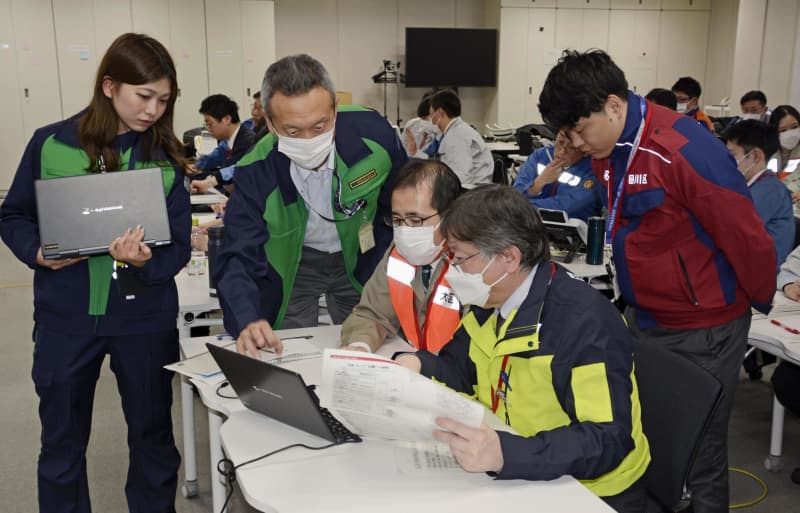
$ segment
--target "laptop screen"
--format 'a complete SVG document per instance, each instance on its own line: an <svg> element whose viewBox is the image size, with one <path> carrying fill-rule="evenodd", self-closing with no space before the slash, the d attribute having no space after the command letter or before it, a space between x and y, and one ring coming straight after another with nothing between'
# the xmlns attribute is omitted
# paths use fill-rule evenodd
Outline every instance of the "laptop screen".
<svg viewBox="0 0 800 513"><path fill-rule="evenodd" d="M129 171L90 174L71 177L39 180L35 183L36 199L42 251L45 258L59 258L106 253L110 243L127 229L141 225L145 231L145 243L151 246L167 245L171 241L161 168L149 168Z"/></svg>
<svg viewBox="0 0 800 513"><path fill-rule="evenodd" d="M317 399L312 390L308 388L300 375L290 370L211 344L207 344L208 349L240 399L247 408L299 429L331 441L336 440L324 418Z"/></svg>

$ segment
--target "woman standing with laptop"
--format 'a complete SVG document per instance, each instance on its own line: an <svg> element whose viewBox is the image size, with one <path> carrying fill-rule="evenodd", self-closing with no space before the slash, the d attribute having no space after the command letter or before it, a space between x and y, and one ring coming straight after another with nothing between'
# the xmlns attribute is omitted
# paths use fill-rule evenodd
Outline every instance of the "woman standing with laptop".
<svg viewBox="0 0 800 513"><path fill-rule="evenodd" d="M180 456L174 444L171 418L172 374L161 367L179 358L176 324L178 301L174 277L189 259L191 211L183 179L182 146L173 133L173 114L177 93L176 68L163 44L142 34L124 34L113 42L100 63L89 107L72 117L37 130L27 146L6 199L0 208L0 236L17 257L34 270L34 347L32 377L40 400L41 448L38 464L38 494L40 512L90 512L85 453L89 438L95 385L106 353L115 374L127 423L130 460L125 490L130 512L173 512ZM161 169L173 244L152 249L143 244L144 231L133 218L130 229L109 244L109 255L46 261L42 255L34 189L34 180L160 167Z"/></svg>

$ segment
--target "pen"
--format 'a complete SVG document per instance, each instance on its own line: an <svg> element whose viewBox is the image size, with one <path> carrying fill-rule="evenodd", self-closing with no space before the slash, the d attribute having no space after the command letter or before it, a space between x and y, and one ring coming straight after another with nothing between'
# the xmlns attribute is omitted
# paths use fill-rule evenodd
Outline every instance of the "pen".
<svg viewBox="0 0 800 513"><path fill-rule="evenodd" d="M771 319L771 323L782 328L790 333L797 335L800 335L800 330L791 327L786 325L775 319Z"/></svg>

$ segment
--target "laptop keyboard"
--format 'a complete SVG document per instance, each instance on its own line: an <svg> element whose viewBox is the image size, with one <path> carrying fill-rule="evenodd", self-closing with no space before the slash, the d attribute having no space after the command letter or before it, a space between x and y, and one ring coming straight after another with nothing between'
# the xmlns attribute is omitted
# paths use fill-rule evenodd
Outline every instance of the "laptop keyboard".
<svg viewBox="0 0 800 513"><path fill-rule="evenodd" d="M337 443L354 442L360 442L361 438L357 435L353 433L348 429L325 408L320 408L320 411L326 424L330 429Z"/></svg>

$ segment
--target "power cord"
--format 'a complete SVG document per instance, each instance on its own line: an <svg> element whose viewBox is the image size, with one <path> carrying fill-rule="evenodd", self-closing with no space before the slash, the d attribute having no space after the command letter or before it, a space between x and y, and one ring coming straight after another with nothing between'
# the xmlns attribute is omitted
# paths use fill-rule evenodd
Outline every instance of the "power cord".
<svg viewBox="0 0 800 513"><path fill-rule="evenodd" d="M741 503L729 505L729 509L739 509L753 506L764 500L768 494L768 487L764 480L753 473L746 470L732 467L728 467L730 471L742 474L751 478L760 484L762 488L762 493L755 499Z"/></svg>
<svg viewBox="0 0 800 513"><path fill-rule="evenodd" d="M235 472L242 467L269 457L292 448L298 448L300 447L316 451L347 443L354 443L361 442L361 438L339 442L335 442L322 446L315 447L300 443L288 445L252 459L243 462L237 465L233 465L233 461L228 458L224 458L219 461L217 465L217 471L225 477L229 489L222 507L220 513L224 512L233 494L233 485L236 480Z"/></svg>
<svg viewBox="0 0 800 513"><path fill-rule="evenodd" d="M216 389L216 395L222 398L229 399L235 399L239 398L235 395L225 395L221 393L222 389L229 386L229 382L227 381L223 381Z"/></svg>

